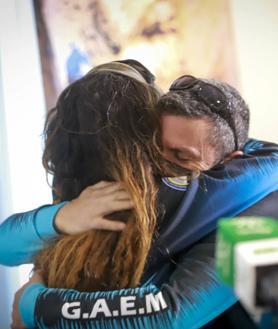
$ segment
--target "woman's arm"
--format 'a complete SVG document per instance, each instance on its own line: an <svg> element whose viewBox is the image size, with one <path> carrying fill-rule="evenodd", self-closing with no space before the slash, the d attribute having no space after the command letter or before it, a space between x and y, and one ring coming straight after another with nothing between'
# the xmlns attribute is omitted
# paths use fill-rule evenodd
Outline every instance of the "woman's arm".
<svg viewBox="0 0 278 329"><path fill-rule="evenodd" d="M55 289L46 288L42 285L30 285L23 293L20 299L20 312L25 324L29 328L35 327L44 328L81 328L85 326L91 328L176 328L198 328L212 320L236 302L236 298L228 287L219 282L214 270L214 244L213 237L208 237L186 252L182 253L177 259L174 272L170 275L171 269L171 263L166 264L146 285L139 288L105 292L82 293L75 290ZM167 281L160 286L160 281ZM169 281L165 279L170 276Z"/></svg>
<svg viewBox="0 0 278 329"><path fill-rule="evenodd" d="M21 301L21 311L26 323L31 327L36 320L39 324L40 329L62 322L63 316L76 318L63 320L69 323L73 320L78 324L88 321L96 325L103 317L105 323L109 326L112 320L118 324L133 322L141 325L142 321L153 328L160 328L164 322L171 321L171 328L173 328L172 324L182 329L185 322L187 328L197 328L211 320L231 306L236 300L230 289L220 283L214 272L213 250L214 246L213 237L207 237L188 251L181 254L176 260L175 270L170 276L172 261L165 265L141 288L109 292L83 293L74 290L54 289L48 289L40 284L31 286L25 291ZM277 191L244 212L244 216L265 215L269 208L269 204L277 201ZM278 216L277 203L275 209L271 208L272 215ZM91 319L82 318L86 312ZM36 306L36 314L34 319L35 304ZM147 310L141 315L142 309ZM112 311L119 311L117 315Z"/></svg>

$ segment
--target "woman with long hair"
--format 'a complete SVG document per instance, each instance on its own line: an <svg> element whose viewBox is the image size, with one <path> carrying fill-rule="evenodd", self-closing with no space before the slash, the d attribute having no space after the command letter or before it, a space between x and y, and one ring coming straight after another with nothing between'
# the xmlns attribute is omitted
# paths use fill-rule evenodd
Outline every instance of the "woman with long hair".
<svg viewBox="0 0 278 329"><path fill-rule="evenodd" d="M126 221L126 227L121 233L115 232L92 231L72 236L63 236L39 253L36 259L36 268L39 268L48 287L74 288L83 291L109 290L118 288L135 287L139 284L151 245L157 221L157 205L158 177L166 176L165 162L160 155L159 148L155 141L155 131L159 125L155 109L160 94L155 85L150 85L136 69L124 63L116 62L96 67L82 78L68 86L62 93L58 100L57 105L47 116L45 128L45 148L43 156L43 164L47 171L55 176L53 188L59 201L69 201L77 197L85 187L103 180L121 182L132 198L133 209L112 217Z"/></svg>

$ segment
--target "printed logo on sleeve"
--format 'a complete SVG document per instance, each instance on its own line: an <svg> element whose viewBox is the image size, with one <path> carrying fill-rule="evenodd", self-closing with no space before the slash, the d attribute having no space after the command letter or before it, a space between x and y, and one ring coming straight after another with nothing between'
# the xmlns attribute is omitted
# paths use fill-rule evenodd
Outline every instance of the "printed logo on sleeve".
<svg viewBox="0 0 278 329"><path fill-rule="evenodd" d="M139 298L135 295L124 296L120 296L117 302L104 298L99 298L92 303L88 309L88 305L84 304L80 301L71 302L67 302L63 304L61 310L62 316L66 319L76 320L87 319L96 319L114 317L121 317L141 315L148 315L163 311L168 308L167 304L161 292L156 293L158 294L149 293L143 297Z"/></svg>

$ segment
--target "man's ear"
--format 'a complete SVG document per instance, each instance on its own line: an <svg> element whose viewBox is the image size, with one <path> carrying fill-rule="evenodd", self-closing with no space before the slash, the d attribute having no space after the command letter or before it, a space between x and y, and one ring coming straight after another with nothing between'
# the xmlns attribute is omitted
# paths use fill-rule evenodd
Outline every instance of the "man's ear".
<svg viewBox="0 0 278 329"><path fill-rule="evenodd" d="M238 151L234 151L228 155L224 158L224 163L229 161L236 157L242 156L244 153L242 151L236 150Z"/></svg>

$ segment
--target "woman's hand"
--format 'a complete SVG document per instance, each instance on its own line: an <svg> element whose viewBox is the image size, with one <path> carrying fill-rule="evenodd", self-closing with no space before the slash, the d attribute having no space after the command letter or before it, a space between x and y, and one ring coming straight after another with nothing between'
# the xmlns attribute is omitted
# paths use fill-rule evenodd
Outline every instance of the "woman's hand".
<svg viewBox="0 0 278 329"><path fill-rule="evenodd" d="M109 220L104 217L114 212L132 208L133 206L130 196L124 189L121 183L107 182L102 181L92 186L87 187L77 198L68 203L59 210L55 218L55 225L61 233L73 235L85 232L92 229L97 229L115 231L122 231L125 227L125 223L119 221Z"/></svg>
<svg viewBox="0 0 278 329"><path fill-rule="evenodd" d="M35 271L32 276L27 283L24 284L15 294L13 303L12 316L12 320L11 329L26 329L26 328L23 323L19 312L19 301L22 294L27 287L32 284L37 283L43 283L42 277L41 276L38 271Z"/></svg>

